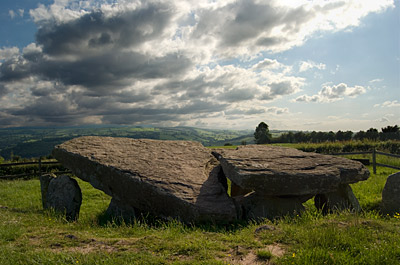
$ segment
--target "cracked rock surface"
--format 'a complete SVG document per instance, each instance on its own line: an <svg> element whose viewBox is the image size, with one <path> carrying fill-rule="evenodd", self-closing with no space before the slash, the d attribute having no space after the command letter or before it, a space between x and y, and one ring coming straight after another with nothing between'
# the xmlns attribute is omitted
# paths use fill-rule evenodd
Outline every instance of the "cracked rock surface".
<svg viewBox="0 0 400 265"><path fill-rule="evenodd" d="M349 184L368 179L369 175L368 169L359 162L340 157L304 152L296 149L266 145L248 145L246 146L239 146L236 150L232 149L215 149L213 152L214 156L219 160L226 176L243 189L248 189L256 191L257 193L269 196L296 196L332 192L338 189L341 184Z"/></svg>
<svg viewBox="0 0 400 265"><path fill-rule="evenodd" d="M161 141L155 140L88 136L73 139L55 147L53 151L53 156L78 177L111 196L121 204L154 214L158 216L177 218L185 222L200 221L234 221L237 217L236 209L232 199L228 196L220 175L221 167L211 152L199 143L186 141Z"/></svg>

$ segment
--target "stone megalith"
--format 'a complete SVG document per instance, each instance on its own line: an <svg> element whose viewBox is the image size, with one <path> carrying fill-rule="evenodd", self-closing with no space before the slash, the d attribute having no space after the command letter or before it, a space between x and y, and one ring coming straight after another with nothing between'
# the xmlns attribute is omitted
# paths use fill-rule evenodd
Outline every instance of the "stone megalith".
<svg viewBox="0 0 400 265"><path fill-rule="evenodd" d="M400 172L396 172L398 173L393 174L388 177L382 193L382 212L385 214L390 214L388 215L396 214L396 213L400 214Z"/></svg>
<svg viewBox="0 0 400 265"><path fill-rule="evenodd" d="M361 208L357 199L352 191L351 187L347 184L341 184L336 191L322 194L318 194L315 196L314 203L317 208L322 210L323 213L326 214L331 212L345 210L349 210L353 212L361 212Z"/></svg>
<svg viewBox="0 0 400 265"><path fill-rule="evenodd" d="M62 175L57 177L53 177L49 182L45 198L45 208L51 208L58 212L65 213L67 221L74 221L78 219L80 208L82 201L82 195L81 190L76 180L71 178L66 175Z"/></svg>
<svg viewBox="0 0 400 265"><path fill-rule="evenodd" d="M46 209L47 207L47 193L49 184L52 179L56 178L56 175L52 173L48 174L44 174L40 176L40 183L41 189L42 203L43 209Z"/></svg>
<svg viewBox="0 0 400 265"><path fill-rule="evenodd" d="M368 179L369 175L369 170L359 162L340 157L304 152L296 149L265 145L248 145L241 146L236 149L214 149L213 154L220 162L225 176L232 181L232 194L241 195L234 198L242 208L243 216L263 217L280 216L292 213L296 214L302 211L302 203L317 195L318 201L315 206L322 208L326 211L348 208L360 211L358 202L348 184ZM250 191L255 191L250 195L243 195Z"/></svg>
<svg viewBox="0 0 400 265"><path fill-rule="evenodd" d="M137 209L141 212L153 214L160 217L176 218L186 222L208 221L227 222L237 220L237 211L233 200L228 196L225 188L226 180L221 173L221 168L218 161L212 156L210 151L199 143L187 141L165 141L155 140L88 136L73 139L55 147L53 151L53 156L78 177L85 181L90 182L92 186L103 191L113 198L112 204L109 208L110 213L116 212L127 215L126 209Z"/></svg>
<svg viewBox="0 0 400 265"><path fill-rule="evenodd" d="M110 216L118 220L123 220L127 222L132 222L136 217L137 211L138 210L133 207L127 204L119 202L116 198L112 198L108 208L107 207L106 213Z"/></svg>

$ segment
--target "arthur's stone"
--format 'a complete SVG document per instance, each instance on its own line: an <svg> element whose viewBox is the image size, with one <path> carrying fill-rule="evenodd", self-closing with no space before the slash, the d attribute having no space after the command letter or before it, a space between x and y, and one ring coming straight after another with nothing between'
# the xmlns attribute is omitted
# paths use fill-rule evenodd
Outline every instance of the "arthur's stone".
<svg viewBox="0 0 400 265"><path fill-rule="evenodd" d="M117 200L120 204L159 216L177 218L185 222L200 221L232 221L238 218L233 200L228 196L225 187L224 178L218 161L211 155L210 151L199 143L186 141L174 141L138 140L126 138L98 137L81 137L66 142L56 147L53 151L53 155L66 167L72 170L74 174L83 180L90 182L94 187L100 189Z"/></svg>

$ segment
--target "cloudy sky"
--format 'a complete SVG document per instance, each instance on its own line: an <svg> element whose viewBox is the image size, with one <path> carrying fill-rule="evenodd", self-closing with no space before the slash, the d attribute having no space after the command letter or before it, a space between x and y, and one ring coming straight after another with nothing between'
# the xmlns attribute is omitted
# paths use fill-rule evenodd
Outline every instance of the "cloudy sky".
<svg viewBox="0 0 400 265"><path fill-rule="evenodd" d="M312 130L365 130L371 127L379 129L388 125L400 124L400 9L398 1L390 0L298 0L263 1L259 0L178 0L174 1L106 0L99 1L89 0L0 0L0 127L29 126L58 126L92 124L112 124L170 126L191 126L207 128L253 129L263 120L273 129Z"/></svg>

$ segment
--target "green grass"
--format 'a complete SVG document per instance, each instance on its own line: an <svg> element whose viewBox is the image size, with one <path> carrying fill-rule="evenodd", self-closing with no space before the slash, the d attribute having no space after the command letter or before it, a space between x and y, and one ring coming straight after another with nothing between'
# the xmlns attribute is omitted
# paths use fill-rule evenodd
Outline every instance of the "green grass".
<svg viewBox="0 0 400 265"><path fill-rule="evenodd" d="M266 261L266 260L270 260L273 256L271 252L267 250L258 250L256 254L256 255L258 259Z"/></svg>
<svg viewBox="0 0 400 265"><path fill-rule="evenodd" d="M273 222L268 220L258 223L240 223L222 226L214 225L204 225L190 226L172 220L167 222L141 219L132 224L120 224L107 219L104 213L110 201L110 197L92 187L88 183L78 180L83 194L83 200L79 222L68 223L62 216L50 211L42 211L39 180L0 181L0 264L164 264L239 264L247 259L255 258L254 262L269 264L400 264L400 214L391 217L380 215L381 193L388 175L394 173L394 170L378 167L378 174L373 175L366 181L351 185L364 211L359 214L344 212L324 216L316 210L311 200L305 203L306 212L300 216L282 218ZM261 225L267 225L271 228L255 232Z"/></svg>

